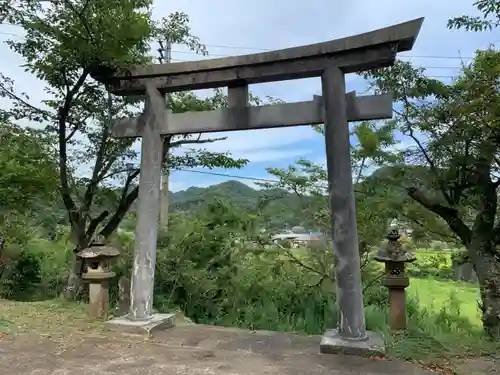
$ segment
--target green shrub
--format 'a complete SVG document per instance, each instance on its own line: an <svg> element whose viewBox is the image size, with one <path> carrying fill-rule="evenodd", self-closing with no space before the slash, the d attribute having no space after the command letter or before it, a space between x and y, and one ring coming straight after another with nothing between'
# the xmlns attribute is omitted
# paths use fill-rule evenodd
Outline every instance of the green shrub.
<svg viewBox="0 0 500 375"><path fill-rule="evenodd" d="M331 251L301 251L292 258L282 251L260 248L246 248L241 238L250 238L254 235L251 217L215 202L196 218L185 219L181 216L172 216L167 233L159 232L155 281L155 310L169 311L180 308L194 322L255 329L287 331L311 334L319 334L336 325L337 315L333 269L334 260ZM20 298L57 296L64 285L72 249L67 240L67 229L61 228L54 241L43 239L35 234L16 244L12 243L7 246L0 264L0 292L3 297ZM417 332L425 337L448 332L469 332L472 324L461 315L450 296L450 304L437 313L421 307L417 299L409 297L407 303L409 331ZM387 289L378 282L383 265L367 260L362 269L362 276L365 286L364 297L367 329L387 332ZM117 278L130 276L133 259L133 232L119 230L110 240L122 252L114 266L117 277L111 284L111 302L117 299ZM409 274L421 277L447 277L452 263L449 254L418 253L418 261L409 266Z"/></svg>
<svg viewBox="0 0 500 375"><path fill-rule="evenodd" d="M37 287L41 280L41 260L34 255L22 250L16 251L11 248L8 255L4 261L0 279L0 296L4 298L23 299L35 294Z"/></svg>
<svg viewBox="0 0 500 375"><path fill-rule="evenodd" d="M451 258L451 253L447 252L438 252L434 253L428 252L416 252L417 260L414 262L409 264L407 270L408 275L414 277L421 277L426 278L428 277L445 280L449 280L453 279L453 270Z"/></svg>

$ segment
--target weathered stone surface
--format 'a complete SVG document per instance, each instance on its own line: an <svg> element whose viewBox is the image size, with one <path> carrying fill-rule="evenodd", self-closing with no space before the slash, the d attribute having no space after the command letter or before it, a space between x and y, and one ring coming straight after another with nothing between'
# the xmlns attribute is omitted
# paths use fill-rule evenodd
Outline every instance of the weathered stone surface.
<svg viewBox="0 0 500 375"><path fill-rule="evenodd" d="M365 338L366 332L360 267L360 262L354 193L350 155L350 138L346 107L345 92L345 77L343 72L334 66L325 71L322 77L323 98L325 109L325 130L326 156L329 191L329 203L332 215L332 240L337 262L335 269L336 275L336 294L338 309L338 331L343 338L358 339Z"/></svg>
<svg viewBox="0 0 500 375"><path fill-rule="evenodd" d="M108 313L109 309L109 280L104 280L98 283L94 282L89 284L89 301L88 312L89 318L94 319L101 319L106 317Z"/></svg>
<svg viewBox="0 0 500 375"><path fill-rule="evenodd" d="M244 112L231 108L222 108L210 111L190 112L171 114L168 119L168 123L159 124L159 132L164 135L171 134L192 133L257 129L304 125L323 124L325 120L321 96L315 96L313 101L286 103L245 108ZM347 121L356 121L392 118L392 96L388 94L356 97L354 92L347 93ZM123 138L142 137L142 131L137 125L137 119L122 119L115 122L112 131L113 137Z"/></svg>
<svg viewBox="0 0 500 375"><path fill-rule="evenodd" d="M129 318L133 320L141 320L150 319L152 310L158 224L160 205L160 189L163 155L163 140L158 130L160 125L167 123L167 117L166 100L153 85L148 85L144 111L137 123L138 129L142 129L141 170L139 180L139 187L137 211L137 220L134 245L134 259L132 271Z"/></svg>
<svg viewBox="0 0 500 375"><path fill-rule="evenodd" d="M233 57L166 64L155 64L134 67L124 72L115 74L113 78L125 78L113 84L111 90L115 93L121 95L137 94L145 91L145 84L150 78L156 87L168 92L229 86L243 82L250 84L312 77L321 75L322 70L333 65L341 68L347 73L390 65L396 52L411 50L422 25L423 17L414 20L362 34L326 42L274 51ZM131 76L137 79L130 80Z"/></svg>
<svg viewBox="0 0 500 375"><path fill-rule="evenodd" d="M130 294L131 282L128 277L122 276L118 282L118 304L117 308L118 312L118 316L122 316L127 315L130 307Z"/></svg>
<svg viewBox="0 0 500 375"><path fill-rule="evenodd" d="M322 338L320 344L320 352L324 354L342 354L368 357L373 356L385 356L385 344L383 338L374 332L367 332L367 340L347 340L340 335L338 330L328 330Z"/></svg>
<svg viewBox="0 0 500 375"><path fill-rule="evenodd" d="M110 330L120 332L138 334L151 334L156 331L167 329L175 326L175 314L153 314L148 320L131 320L128 316L118 317L106 322L106 327Z"/></svg>
<svg viewBox="0 0 500 375"><path fill-rule="evenodd" d="M303 336L274 332L250 331L218 327L194 325L173 328L166 331L158 331L153 336L154 340L145 340L141 336L122 335L109 333L108 337L87 337L79 335L66 336L63 342L32 335L18 335L10 337L3 337L0 341L0 366L10 375L52 375L56 374L87 375L156 375L160 374L177 375L253 375L257 374L280 375L432 375L433 373L402 361L385 361L341 355L323 355L318 352L318 344L321 338L317 336Z"/></svg>
<svg viewBox="0 0 500 375"><path fill-rule="evenodd" d="M82 258L89 258L106 257L111 258L116 257L120 255L120 252L116 248L108 246L93 246L95 247L91 247L84 249L77 253L77 257L78 256Z"/></svg>

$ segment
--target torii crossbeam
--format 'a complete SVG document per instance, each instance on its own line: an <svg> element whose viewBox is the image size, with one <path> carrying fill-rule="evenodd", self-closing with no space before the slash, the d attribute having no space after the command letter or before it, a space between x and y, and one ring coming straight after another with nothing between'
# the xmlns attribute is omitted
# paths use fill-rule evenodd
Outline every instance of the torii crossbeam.
<svg viewBox="0 0 500 375"><path fill-rule="evenodd" d="M324 110L321 96L315 95L313 101L298 102L239 108L222 108L210 111L189 112L173 114L169 113L168 120L160 124L158 130L161 135L169 135L231 131L242 130L250 130L294 126L324 124ZM357 121L379 119L387 119L392 117L392 97L388 94L356 97L355 92L351 92L346 95L348 121ZM142 128L138 125L139 117L116 120L112 129L112 136L119 138L133 138L142 136Z"/></svg>

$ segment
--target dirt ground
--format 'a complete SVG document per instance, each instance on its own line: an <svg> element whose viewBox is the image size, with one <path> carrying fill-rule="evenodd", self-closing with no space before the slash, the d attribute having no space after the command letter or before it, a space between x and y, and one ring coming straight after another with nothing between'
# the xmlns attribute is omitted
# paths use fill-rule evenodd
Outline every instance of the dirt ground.
<svg viewBox="0 0 500 375"><path fill-rule="evenodd" d="M209 326L187 325L177 327L161 332L150 338L114 334L106 332L91 335L83 333L64 337L60 335L36 335L32 333L15 333L5 334L0 339L0 374L19 375L92 375L96 374L145 375L159 374L208 375L214 374L227 375L271 374L294 375L312 374L347 375L422 375L433 374L408 363L392 361L367 359L356 357L318 354L320 337L306 337L274 332L257 332Z"/></svg>

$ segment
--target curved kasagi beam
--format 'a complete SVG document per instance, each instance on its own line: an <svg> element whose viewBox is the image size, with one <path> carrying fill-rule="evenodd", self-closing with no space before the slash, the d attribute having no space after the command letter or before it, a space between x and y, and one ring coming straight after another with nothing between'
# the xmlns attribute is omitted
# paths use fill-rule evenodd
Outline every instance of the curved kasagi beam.
<svg viewBox="0 0 500 375"><path fill-rule="evenodd" d="M248 84L313 77L320 75L327 66L337 66L347 73L360 71L392 65L397 52L407 51L412 49L423 22L424 18L420 18L411 21L353 36L321 43L261 53L223 58L167 64L152 64L144 66L137 66L115 74L107 81L111 92L120 95L131 95L144 93L146 80L153 79L157 88L165 92L221 87L243 82Z"/></svg>

